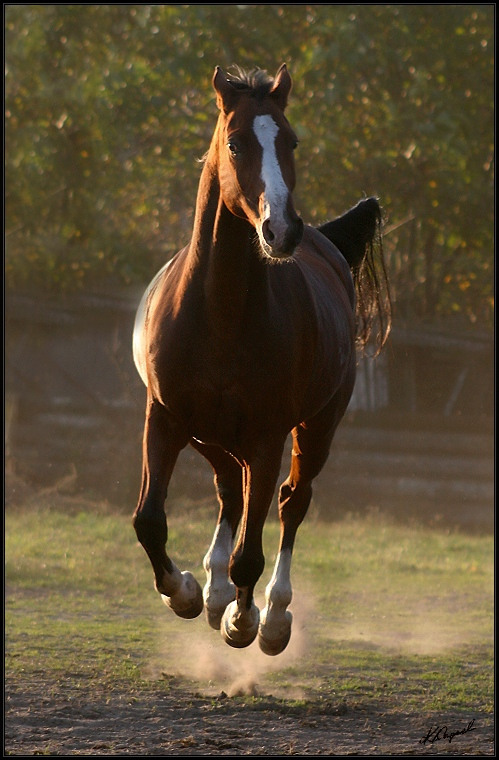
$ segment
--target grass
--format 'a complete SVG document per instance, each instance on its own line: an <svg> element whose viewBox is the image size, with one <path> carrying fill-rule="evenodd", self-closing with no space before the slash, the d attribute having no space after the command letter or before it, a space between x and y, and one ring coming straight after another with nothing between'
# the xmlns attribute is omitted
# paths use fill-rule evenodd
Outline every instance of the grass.
<svg viewBox="0 0 499 760"><path fill-rule="evenodd" d="M96 509L73 513L49 506L6 513L6 678L18 683L42 676L47 682L68 679L76 683L91 680L111 688L143 689L164 679L165 688L180 676L192 689L217 690L238 680L258 681L259 688L292 699L358 703L374 701L411 711L453 710L491 712L493 708L493 538L414 527L403 527L374 516L331 524L308 521L300 528L292 567L294 630L288 650L276 659L263 656L255 645L246 650L230 650L202 619L182 621L165 608L153 588L152 571L143 549L137 545L130 518ZM202 558L210 542L214 521L191 510L183 515L178 507L170 523L169 547L178 566L192 570L203 584ZM264 542L267 564L256 595L259 606L277 549L278 525L271 520L265 528Z"/></svg>

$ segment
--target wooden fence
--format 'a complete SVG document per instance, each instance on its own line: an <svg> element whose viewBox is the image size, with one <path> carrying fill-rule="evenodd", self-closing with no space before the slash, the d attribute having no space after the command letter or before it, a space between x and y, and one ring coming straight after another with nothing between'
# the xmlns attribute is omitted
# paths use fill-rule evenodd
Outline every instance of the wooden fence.
<svg viewBox="0 0 499 760"><path fill-rule="evenodd" d="M35 487L48 487L72 474L72 485L92 497L104 498L132 512L140 484L140 456L145 392L131 359L131 336L135 309L140 293L111 298L93 295L48 302L21 296L9 297L6 312L6 444L8 470ZM354 398L334 442L331 457L316 486L314 504L321 517L332 517L359 509L389 509L400 515L418 512L434 520L455 519L460 525L491 526L493 498L493 436L490 427L482 422L492 418L487 389L491 382L486 371L480 368L482 412L461 412L466 401L465 382L477 367L487 367L487 344L468 351L440 352L449 377L458 377L457 369L468 367L466 378L448 388L442 379L438 385L447 388L432 409L424 406L425 397L411 371L418 359L413 341L396 339L379 360L361 360ZM182 455L169 493L201 500L214 496L210 466L189 448Z"/></svg>

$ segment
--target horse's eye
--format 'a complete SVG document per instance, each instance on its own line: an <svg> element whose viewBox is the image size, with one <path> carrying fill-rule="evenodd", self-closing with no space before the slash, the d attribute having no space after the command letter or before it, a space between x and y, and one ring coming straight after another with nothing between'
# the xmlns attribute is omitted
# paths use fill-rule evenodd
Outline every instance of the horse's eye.
<svg viewBox="0 0 499 760"><path fill-rule="evenodd" d="M233 157L237 157L240 154L241 150L239 145L232 141L228 141L228 148L230 152Z"/></svg>
<svg viewBox="0 0 499 760"><path fill-rule="evenodd" d="M293 151L294 150L298 147L299 141L297 140L295 140L292 146Z"/></svg>

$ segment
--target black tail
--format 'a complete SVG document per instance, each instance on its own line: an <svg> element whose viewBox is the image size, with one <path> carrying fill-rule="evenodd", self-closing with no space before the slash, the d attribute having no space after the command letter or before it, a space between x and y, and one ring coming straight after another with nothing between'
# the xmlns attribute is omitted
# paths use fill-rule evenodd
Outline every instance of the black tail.
<svg viewBox="0 0 499 760"><path fill-rule="evenodd" d="M369 198L361 201L354 207L339 217L318 227L319 231L329 239L341 252L351 267L356 294L357 339L362 347L366 346L377 322L376 342L378 347L377 354L381 350L387 339L391 328L391 302L389 284L383 253L381 229L382 219L380 207L377 198Z"/></svg>

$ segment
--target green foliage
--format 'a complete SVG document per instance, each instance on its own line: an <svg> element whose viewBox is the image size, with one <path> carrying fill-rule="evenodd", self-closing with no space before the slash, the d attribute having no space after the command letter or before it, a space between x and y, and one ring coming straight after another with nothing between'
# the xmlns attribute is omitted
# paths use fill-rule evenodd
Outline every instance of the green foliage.
<svg viewBox="0 0 499 760"><path fill-rule="evenodd" d="M167 258L188 241L200 169L198 161L207 148L215 124L216 109L210 81L215 65L261 66L273 74L282 61L287 61L295 83L288 114L299 135L297 205L307 222L318 224L342 212L364 195L378 194L387 214L386 245L398 314L405 317L461 314L484 323L492 316L494 92L493 5L458 5L8 5L5 11L6 71L6 152L7 284L13 288L40 287L60 290L103 283L145 282Z"/></svg>

